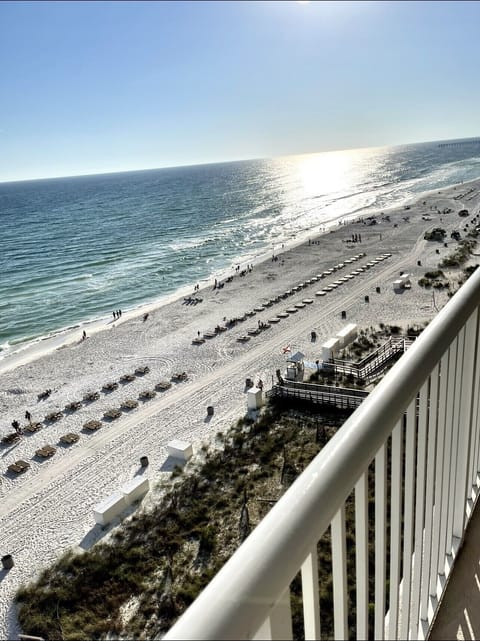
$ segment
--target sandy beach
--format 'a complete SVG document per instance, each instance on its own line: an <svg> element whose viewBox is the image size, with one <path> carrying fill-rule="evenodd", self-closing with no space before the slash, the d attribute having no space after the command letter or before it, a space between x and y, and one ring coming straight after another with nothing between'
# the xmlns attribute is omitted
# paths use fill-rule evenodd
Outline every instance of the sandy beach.
<svg viewBox="0 0 480 641"><path fill-rule="evenodd" d="M16 638L19 632L13 599L16 590L71 546L86 550L104 534L94 522L93 507L140 471L140 456L148 456L149 464L143 474L150 479L151 491L142 504L147 508L161 490L157 485L172 471L173 463L167 454L167 444L173 437L192 442L195 451L246 413L245 378L262 379L267 390L271 386L276 369L285 370L285 347L303 352L308 362L320 358L320 345L350 322L362 328L380 323L417 324L429 321L448 300L447 291L421 288L416 282L458 246L449 236L456 229L464 236L464 228L479 211L480 179L422 195L408 206L377 213L373 224L372 218L339 225L295 247L276 250L276 261L269 257L242 276L232 267L231 280L215 290L213 281L195 293L192 287L179 298L123 314L120 320L105 318L88 325L86 341L80 328L46 340L0 361L0 437L12 432L13 419L26 426L25 410L43 426L33 434L25 433L17 443L0 449L0 555L13 555L14 568L0 571L0 638ZM191 340L244 314L352 256L365 252L364 258L270 306L197 346ZM105 421L97 432L86 434L81 427L90 419L102 420L104 412L149 389L178 372L186 372L188 379L144 402L112 422ZM314 296L321 287L386 252L392 256L321 297ZM314 301L243 344L236 339L307 297ZM151 371L106 394L101 387L144 365ZM99 392L99 399L82 405L77 412L64 411L66 405L93 391ZM402 271L411 274L411 289L395 294L392 283ZM424 241L424 232L437 226L446 229L446 243ZM19 458L29 462L30 468L18 477L6 469ZM39 461L34 452L47 443L58 449L52 458ZM59 437L69 432L79 433L79 441L67 447L59 444ZM454 286L463 270L443 270ZM45 417L56 410L64 413L56 423L44 422ZM184 297L198 296L203 302L187 304ZM38 395L48 388L53 391L47 399L39 400ZM458 217L461 209L469 210L469 218ZM214 406L214 416L207 416L206 407ZM311 343L311 331L317 332L317 343Z"/></svg>

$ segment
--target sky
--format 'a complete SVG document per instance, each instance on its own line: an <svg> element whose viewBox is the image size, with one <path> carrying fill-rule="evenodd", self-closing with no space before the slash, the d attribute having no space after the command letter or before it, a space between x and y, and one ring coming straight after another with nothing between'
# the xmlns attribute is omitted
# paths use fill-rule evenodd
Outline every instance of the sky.
<svg viewBox="0 0 480 641"><path fill-rule="evenodd" d="M478 136L480 132L480 65L480 2L328 1L297 2L293 0L252 1L98 2L0 2L0 182L59 176L89 174L289 155L351 148L374 147Z"/></svg>

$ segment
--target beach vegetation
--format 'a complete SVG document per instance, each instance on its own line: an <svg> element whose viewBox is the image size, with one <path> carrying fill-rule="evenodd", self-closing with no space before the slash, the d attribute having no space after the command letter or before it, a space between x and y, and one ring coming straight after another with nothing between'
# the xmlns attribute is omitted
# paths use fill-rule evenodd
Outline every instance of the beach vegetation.
<svg viewBox="0 0 480 641"><path fill-rule="evenodd" d="M442 228L433 228L435 229L425 232L424 237L425 240L432 241L443 241L446 236L446 230Z"/></svg>
<svg viewBox="0 0 480 641"><path fill-rule="evenodd" d="M446 277L442 270L434 270L432 271L426 272L424 276L418 280L418 285L421 287L428 288L432 287L436 289L446 289L450 288L450 283L447 279L443 280L439 280Z"/></svg>
<svg viewBox="0 0 480 641"><path fill-rule="evenodd" d="M18 614L23 633L57 641L120 636L127 638L152 638L165 633L228 559L297 477L341 426L347 414L325 409L320 413L302 409L293 409L281 404L270 404L256 420L246 417L224 433L224 447L204 450L199 458L175 469L153 508L135 515L111 533L110 540L99 542L87 552L68 551L30 584L22 586L17 594ZM328 573L331 563L330 534L328 530L319 545L322 624L325 634L333 635L332 588ZM295 638L302 636L300 583L297 577L292 584ZM122 607L133 598L137 601L136 615L127 621L122 616ZM347 507L349 527L354 527L353 503ZM349 567L353 568L354 552L349 543ZM350 604L354 618L354 600Z"/></svg>
<svg viewBox="0 0 480 641"><path fill-rule="evenodd" d="M465 263L469 258L473 250L476 245L476 240L472 239L464 239L459 242L456 250L444 258L442 260L439 264L439 267L458 267Z"/></svg>

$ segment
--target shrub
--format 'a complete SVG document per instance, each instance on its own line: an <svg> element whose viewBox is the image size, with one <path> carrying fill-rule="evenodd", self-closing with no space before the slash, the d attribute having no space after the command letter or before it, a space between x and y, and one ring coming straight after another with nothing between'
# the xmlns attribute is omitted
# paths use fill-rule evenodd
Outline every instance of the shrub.
<svg viewBox="0 0 480 641"><path fill-rule="evenodd" d="M435 271L426 272L425 274L425 278L432 279L434 279L439 278L444 276L444 274L442 270L433 270Z"/></svg>
<svg viewBox="0 0 480 641"><path fill-rule="evenodd" d="M429 232L425 232L424 237L425 240L432 241L443 241L446 235L446 233L445 229L441 228L435 228Z"/></svg>

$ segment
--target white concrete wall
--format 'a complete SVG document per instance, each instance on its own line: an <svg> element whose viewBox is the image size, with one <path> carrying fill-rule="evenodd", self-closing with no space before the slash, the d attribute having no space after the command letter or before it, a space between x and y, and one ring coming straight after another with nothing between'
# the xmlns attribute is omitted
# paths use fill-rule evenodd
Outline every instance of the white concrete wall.
<svg viewBox="0 0 480 641"><path fill-rule="evenodd" d="M127 506L124 494L120 491L116 491L103 501L94 507L94 518L96 523L102 525L106 525L112 521L117 516L123 512Z"/></svg>

